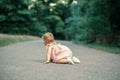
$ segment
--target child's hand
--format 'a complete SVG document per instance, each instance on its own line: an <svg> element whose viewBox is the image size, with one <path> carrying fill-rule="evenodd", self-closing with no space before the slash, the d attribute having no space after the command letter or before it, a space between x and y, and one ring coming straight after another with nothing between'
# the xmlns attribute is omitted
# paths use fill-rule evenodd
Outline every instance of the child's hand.
<svg viewBox="0 0 120 80"><path fill-rule="evenodd" d="M50 61L47 61L43 63L47 64L50 63L48 62Z"/></svg>

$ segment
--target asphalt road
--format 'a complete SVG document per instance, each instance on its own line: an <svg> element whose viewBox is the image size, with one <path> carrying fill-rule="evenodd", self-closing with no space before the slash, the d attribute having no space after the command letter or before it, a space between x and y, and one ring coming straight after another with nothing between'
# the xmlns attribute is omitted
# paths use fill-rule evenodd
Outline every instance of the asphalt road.
<svg viewBox="0 0 120 80"><path fill-rule="evenodd" d="M61 41L59 42L69 47L73 51L73 55L79 58L81 62L80 64L71 65L67 64L53 64L55 63L46 64L42 63L45 61L45 55L46 53L44 45L43 45L41 40L37 41L31 41L14 44L5 47L1 47L0 50L0 80L120 80L120 55L113 54L102 51L89 48L82 46L79 45L79 46L67 41Z"/></svg>

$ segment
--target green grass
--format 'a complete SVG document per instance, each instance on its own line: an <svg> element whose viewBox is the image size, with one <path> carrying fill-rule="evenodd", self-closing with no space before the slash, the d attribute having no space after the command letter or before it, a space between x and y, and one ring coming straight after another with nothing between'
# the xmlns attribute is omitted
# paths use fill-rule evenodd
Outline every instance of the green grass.
<svg viewBox="0 0 120 80"><path fill-rule="evenodd" d="M41 38L33 36L21 35L12 35L4 34L0 34L0 47L8 45L19 42L31 40L36 40Z"/></svg>
<svg viewBox="0 0 120 80"><path fill-rule="evenodd" d="M93 43L89 44L83 41L79 42L73 41L75 44L82 45L90 48L94 48L95 49L104 51L116 54L120 54L120 47L112 46L114 45L101 44Z"/></svg>

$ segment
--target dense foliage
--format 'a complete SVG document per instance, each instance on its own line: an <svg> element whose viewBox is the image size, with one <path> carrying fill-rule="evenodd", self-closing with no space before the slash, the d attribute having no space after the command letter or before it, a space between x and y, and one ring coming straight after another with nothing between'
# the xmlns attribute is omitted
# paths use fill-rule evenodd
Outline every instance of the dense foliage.
<svg viewBox="0 0 120 80"><path fill-rule="evenodd" d="M120 0L77 0L79 1L73 0L1 0L0 3L0 33L19 34L26 34L31 35L42 36L45 32L49 31L53 33L57 39L75 40L78 41L85 41L89 43L95 42L100 43L104 43L115 44L119 46L120 46L120 22L119 24L120 18Z"/></svg>

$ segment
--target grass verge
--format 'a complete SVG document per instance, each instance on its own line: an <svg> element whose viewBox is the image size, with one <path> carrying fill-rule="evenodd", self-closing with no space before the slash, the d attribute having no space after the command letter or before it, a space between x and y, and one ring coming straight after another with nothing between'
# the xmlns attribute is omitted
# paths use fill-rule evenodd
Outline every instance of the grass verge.
<svg viewBox="0 0 120 80"><path fill-rule="evenodd" d="M41 38L33 36L21 35L12 35L4 34L0 34L0 47L4 46L15 43L25 41L32 40L36 40Z"/></svg>
<svg viewBox="0 0 120 80"><path fill-rule="evenodd" d="M93 43L89 44L84 42L85 41L79 42L73 41L73 43L80 45L86 46L90 48L94 48L95 49L104 51L116 54L119 54L120 56L120 47L113 46L111 45L101 44Z"/></svg>

